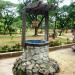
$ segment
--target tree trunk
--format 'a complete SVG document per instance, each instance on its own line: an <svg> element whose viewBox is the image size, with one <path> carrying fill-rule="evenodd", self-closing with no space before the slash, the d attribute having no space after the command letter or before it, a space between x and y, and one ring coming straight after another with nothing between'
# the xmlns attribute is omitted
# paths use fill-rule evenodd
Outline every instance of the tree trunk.
<svg viewBox="0 0 75 75"><path fill-rule="evenodd" d="M68 28L66 28L65 31L65 33L68 33Z"/></svg>
<svg viewBox="0 0 75 75"><path fill-rule="evenodd" d="M54 40L57 36L56 31L56 20L55 22L55 26L53 32L53 38Z"/></svg>
<svg viewBox="0 0 75 75"><path fill-rule="evenodd" d="M59 36L61 36L63 31L62 28L59 34Z"/></svg>
<svg viewBox="0 0 75 75"><path fill-rule="evenodd" d="M53 32L53 36L52 36L54 40L56 37L56 29L54 29Z"/></svg>
<svg viewBox="0 0 75 75"><path fill-rule="evenodd" d="M38 29L39 28L35 27L35 32L34 36L37 36L38 34Z"/></svg>

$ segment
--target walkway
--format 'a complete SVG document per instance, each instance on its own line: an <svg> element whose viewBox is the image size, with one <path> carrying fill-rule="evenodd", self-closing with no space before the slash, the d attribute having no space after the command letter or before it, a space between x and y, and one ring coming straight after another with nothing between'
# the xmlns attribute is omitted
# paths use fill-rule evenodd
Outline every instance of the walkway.
<svg viewBox="0 0 75 75"><path fill-rule="evenodd" d="M61 72L55 75L75 75L75 53L73 52L72 51L69 47L68 49L63 49L55 51L49 53L49 57L54 59L58 61L59 64L61 69L60 71ZM15 63L16 58L8 58L10 59L6 59L0 60L0 75L13 75L12 72L12 68L14 61Z"/></svg>
<svg viewBox="0 0 75 75"><path fill-rule="evenodd" d="M75 52L74 52L69 48L67 49L63 49L49 53L49 57L53 58L53 59L57 60L60 66L60 70L61 69L59 74L55 74L58 75L75 75Z"/></svg>

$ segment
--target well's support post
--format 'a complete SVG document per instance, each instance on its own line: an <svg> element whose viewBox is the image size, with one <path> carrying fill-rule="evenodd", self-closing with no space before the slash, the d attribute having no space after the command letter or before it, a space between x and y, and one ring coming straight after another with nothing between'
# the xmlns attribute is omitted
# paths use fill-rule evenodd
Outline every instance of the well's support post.
<svg viewBox="0 0 75 75"><path fill-rule="evenodd" d="M22 13L22 46L24 49L25 43L24 43L26 39L26 37L25 39L26 33L26 15L25 8Z"/></svg>
<svg viewBox="0 0 75 75"><path fill-rule="evenodd" d="M49 20L49 16L48 12L46 12L45 17L45 40L49 41L48 40L49 30L49 25L48 24Z"/></svg>

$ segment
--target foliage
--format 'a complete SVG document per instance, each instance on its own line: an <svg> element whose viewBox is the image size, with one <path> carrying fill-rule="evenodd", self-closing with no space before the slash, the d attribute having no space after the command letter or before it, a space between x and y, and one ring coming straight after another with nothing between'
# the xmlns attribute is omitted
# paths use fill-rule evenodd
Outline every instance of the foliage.
<svg viewBox="0 0 75 75"><path fill-rule="evenodd" d="M75 27L75 2L73 3L69 6L68 11L70 19L72 26L73 30Z"/></svg>
<svg viewBox="0 0 75 75"><path fill-rule="evenodd" d="M4 34L7 30L9 33L11 37L12 32L16 31L14 30L12 25L14 17L13 19L13 15L8 15L8 12L4 17L4 31L5 29Z"/></svg>
<svg viewBox="0 0 75 75"><path fill-rule="evenodd" d="M70 28L75 29L75 2L71 3L71 5L67 6L66 5L60 8L58 7L59 3L63 1L64 0L47 0L49 4L51 3L55 4L53 3L57 4L57 9L50 12L49 15L49 28L53 29L54 33L55 36L57 32L56 29L59 29L60 30L60 34L65 30L72 29ZM3 9L4 11L7 7L8 10L8 6L12 6L16 5L10 2L8 2L1 0L0 1L0 34L3 33L9 33L11 35L12 33L20 31L21 33L22 29L22 23L21 16L21 12L24 6L26 6L28 3L38 1L36 0L21 0L25 2L22 2L15 7L17 7L16 11L17 10L19 14L19 16L13 17L15 16L11 13L9 14L10 11L5 12L4 16L3 14L2 16L2 10L4 13ZM27 22L26 26L28 30L31 26L32 21L37 18L39 21L40 19L41 21L42 17L40 14L38 17L37 16L32 14L33 15L27 14L26 24ZM71 43L69 39L64 40L62 39L56 40L55 38L55 40L50 42L50 46L57 46L62 44L62 43L64 44ZM11 50L10 47L6 46L2 49L5 49L6 47L6 51L10 50L13 51L13 47ZM41 28L45 28L43 26L45 25L42 25L41 24ZM43 24L44 24L44 20L43 19ZM14 49L15 51L15 48Z"/></svg>
<svg viewBox="0 0 75 75"><path fill-rule="evenodd" d="M0 0L0 20L2 17L2 11L8 6L14 6L16 5L8 1Z"/></svg>
<svg viewBox="0 0 75 75"><path fill-rule="evenodd" d="M65 44L70 44L74 42L72 41L68 38L67 39L67 43Z"/></svg>
<svg viewBox="0 0 75 75"><path fill-rule="evenodd" d="M16 45L9 47L11 46L6 45L0 48L0 53L8 52L21 51L22 49L21 45L20 44L16 44Z"/></svg>
<svg viewBox="0 0 75 75"><path fill-rule="evenodd" d="M4 25L1 21L0 23L0 34L3 34L4 32Z"/></svg>
<svg viewBox="0 0 75 75"><path fill-rule="evenodd" d="M14 4L8 1L0 0L0 32L1 34L5 33L3 34L8 33L11 35L13 31L14 32L15 32L15 28L12 26L14 15L13 16L13 11L10 11L12 10L8 8L13 7L13 8L17 5L15 4Z"/></svg>
<svg viewBox="0 0 75 75"><path fill-rule="evenodd" d="M50 41L49 44L50 47L54 46L58 46L62 44L61 43L59 40L53 40L55 41Z"/></svg>
<svg viewBox="0 0 75 75"><path fill-rule="evenodd" d="M14 18L14 21L12 25L15 29L16 33L18 32L18 33L22 31L22 21L20 17L16 17L18 18Z"/></svg>
<svg viewBox="0 0 75 75"><path fill-rule="evenodd" d="M57 39L54 40L49 42L49 46L51 47L64 45L67 44L71 44L72 42L72 41L68 39L70 38L65 39L61 38Z"/></svg>

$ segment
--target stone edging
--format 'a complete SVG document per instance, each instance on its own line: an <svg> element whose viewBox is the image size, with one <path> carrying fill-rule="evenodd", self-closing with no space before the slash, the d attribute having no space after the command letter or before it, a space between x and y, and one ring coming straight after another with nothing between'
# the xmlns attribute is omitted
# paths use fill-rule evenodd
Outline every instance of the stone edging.
<svg viewBox="0 0 75 75"><path fill-rule="evenodd" d="M23 51L19 51L15 52L10 52L4 53L0 53L0 59L8 58L12 57L16 57L21 55ZM60 46L51 47L50 46L49 51L53 51L65 48L69 48L74 45L75 45L75 43L72 44L71 44Z"/></svg>
<svg viewBox="0 0 75 75"><path fill-rule="evenodd" d="M22 51L19 51L15 52L10 52L4 53L0 53L0 59L2 59L7 58L20 56L22 53Z"/></svg>
<svg viewBox="0 0 75 75"><path fill-rule="evenodd" d="M71 44L69 44L60 46L50 47L49 46L49 51L53 51L66 48L71 48L71 46L75 45L75 43Z"/></svg>

